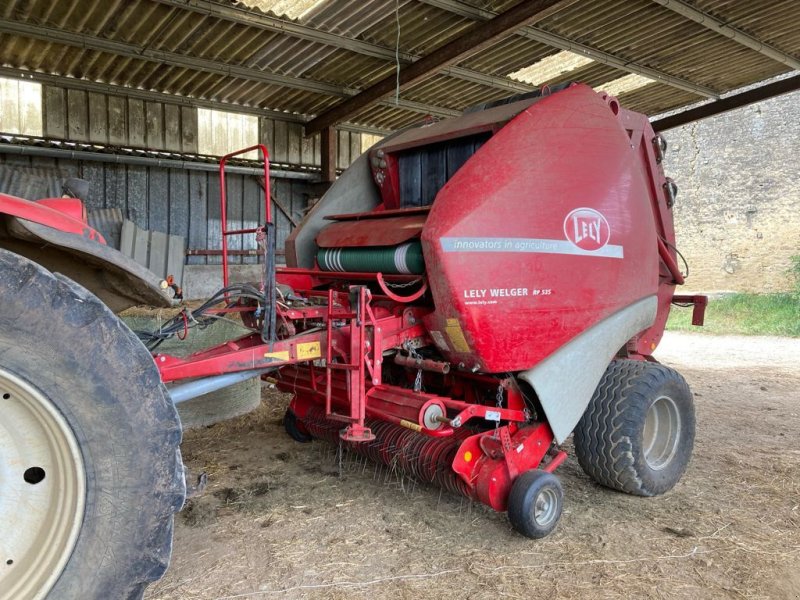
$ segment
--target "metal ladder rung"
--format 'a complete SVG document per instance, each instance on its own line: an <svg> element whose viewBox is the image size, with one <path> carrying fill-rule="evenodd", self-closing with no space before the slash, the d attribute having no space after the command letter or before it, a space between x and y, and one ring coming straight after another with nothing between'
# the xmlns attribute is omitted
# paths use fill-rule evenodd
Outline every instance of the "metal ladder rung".
<svg viewBox="0 0 800 600"><path fill-rule="evenodd" d="M358 365L339 363L330 363L325 365L332 370L356 370L359 368Z"/></svg>

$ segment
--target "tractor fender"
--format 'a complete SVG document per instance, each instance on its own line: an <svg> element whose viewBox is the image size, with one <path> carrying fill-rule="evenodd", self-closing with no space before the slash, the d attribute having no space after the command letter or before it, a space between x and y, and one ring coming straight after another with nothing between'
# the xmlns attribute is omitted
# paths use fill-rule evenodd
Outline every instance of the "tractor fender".
<svg viewBox="0 0 800 600"><path fill-rule="evenodd" d="M532 386L537 395L557 442L562 444L575 427L585 411L596 388L613 357L630 339L653 324L657 311L657 296L653 295L639 300L616 312L580 334L529 370L520 372L518 376Z"/></svg>
<svg viewBox="0 0 800 600"><path fill-rule="evenodd" d="M66 203L81 202L74 199L46 199L42 201L32 201L5 194L0 194L0 214L12 217L17 217L31 222L50 227L63 232L78 235L105 245L105 241L101 234L89 226L86 221L75 217L77 213L74 209L67 212L55 208ZM85 211L81 210L81 215Z"/></svg>
<svg viewBox="0 0 800 600"><path fill-rule="evenodd" d="M101 234L90 227L87 223L40 203L0 194L0 246L36 262L52 272L59 272L82 285L96 295L114 312L119 312L129 307L142 304L157 307L168 307L172 305L171 289L156 275L119 251L107 245Z"/></svg>

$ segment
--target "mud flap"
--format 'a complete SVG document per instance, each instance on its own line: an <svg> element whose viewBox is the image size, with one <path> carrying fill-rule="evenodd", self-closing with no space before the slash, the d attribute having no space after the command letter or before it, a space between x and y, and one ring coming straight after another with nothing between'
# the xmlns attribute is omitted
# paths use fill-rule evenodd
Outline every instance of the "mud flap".
<svg viewBox="0 0 800 600"><path fill-rule="evenodd" d="M136 305L147 305L155 307L168 307L172 305L171 289L156 275L119 251L113 248L73 233L66 233L50 227L15 217L9 217L6 222L6 232L9 237L0 240L0 246L33 260L52 272L60 272L95 294L115 313Z"/></svg>
<svg viewBox="0 0 800 600"><path fill-rule="evenodd" d="M557 441L561 444L569 436L585 411L592 396L609 363L621 347L635 335L651 326L655 319L657 310L657 296L650 296L634 303L613 314L579 335L541 362L534 368L520 373L519 377L528 383L534 388Z"/></svg>

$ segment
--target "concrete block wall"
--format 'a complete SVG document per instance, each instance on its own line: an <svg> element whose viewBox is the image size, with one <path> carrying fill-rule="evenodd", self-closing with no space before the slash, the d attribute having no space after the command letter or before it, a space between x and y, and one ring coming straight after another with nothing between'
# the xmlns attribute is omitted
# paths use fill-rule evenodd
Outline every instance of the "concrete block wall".
<svg viewBox="0 0 800 600"><path fill-rule="evenodd" d="M691 272L686 287L692 290L718 291L777 292L792 289L788 272L791 255L800 255L800 91L775 98L665 132L669 145L665 162L666 174L675 179L680 191L674 209L678 246L690 264Z"/></svg>

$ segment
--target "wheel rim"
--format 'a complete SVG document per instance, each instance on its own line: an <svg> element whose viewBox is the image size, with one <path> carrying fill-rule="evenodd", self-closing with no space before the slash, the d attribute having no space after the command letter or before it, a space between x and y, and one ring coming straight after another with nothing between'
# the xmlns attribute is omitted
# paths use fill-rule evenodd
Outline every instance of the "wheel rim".
<svg viewBox="0 0 800 600"><path fill-rule="evenodd" d="M549 488L543 488L536 497L534 504L533 516L535 523L541 527L546 527L552 523L557 517L558 509L558 496L554 490Z"/></svg>
<svg viewBox="0 0 800 600"><path fill-rule="evenodd" d="M46 596L63 570L75 546L82 520L86 489L83 464L78 445L68 424L43 393L32 385L7 371L0 369L0 533L0 600L40 599Z"/></svg>
<svg viewBox="0 0 800 600"><path fill-rule="evenodd" d="M648 410L645 421L643 436L644 457L647 464L652 470L660 470L666 467L671 462L677 451L681 430L681 423L677 406L673 399L667 396L660 396L653 403Z"/></svg>

